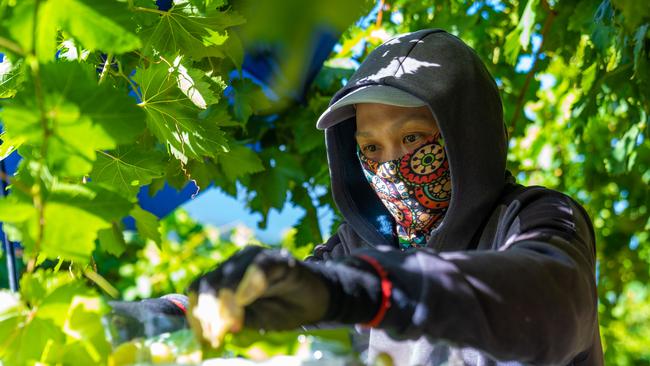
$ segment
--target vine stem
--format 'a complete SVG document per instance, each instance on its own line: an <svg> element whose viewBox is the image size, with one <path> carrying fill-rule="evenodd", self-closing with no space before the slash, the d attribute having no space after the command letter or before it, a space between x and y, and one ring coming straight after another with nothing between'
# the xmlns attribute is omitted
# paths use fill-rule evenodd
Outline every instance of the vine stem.
<svg viewBox="0 0 650 366"><path fill-rule="evenodd" d="M40 114L40 121L43 132L43 142L41 146L39 159L40 163L37 171L39 183L34 186L31 193L34 206L38 212L38 230L36 239L34 245L34 252L36 256L29 261L27 268L27 272L32 272L36 266L36 260L42 244L44 233L45 217L44 219L45 203L43 195L43 188L40 179L42 175L45 157L47 156L48 142L51 132L48 125L47 114L44 103L43 90L40 74L40 69L37 57L33 49L29 62L30 67L34 82L35 95ZM33 22L33 44L36 44L36 34L38 34L38 14L40 6L40 0L36 0L34 5Z"/></svg>
<svg viewBox="0 0 650 366"><path fill-rule="evenodd" d="M143 100L142 96L134 82L123 72L122 66L120 62L117 62L118 70L117 75L125 79L129 84L134 93L138 96L140 100Z"/></svg>
<svg viewBox="0 0 650 366"><path fill-rule="evenodd" d="M525 96L531 82L535 74L537 64L543 49L547 34L553 21L557 14L556 10L552 10L546 1L542 0L542 4L549 12L544 24L540 35L542 39L538 50L535 55L530 69L527 74L523 85L517 98L517 104L511 121L509 125L509 131L508 135L511 136L514 131L516 123L522 111L525 100Z"/></svg>
<svg viewBox="0 0 650 366"><path fill-rule="evenodd" d="M94 269L86 268L82 271L84 275L93 282L99 287L106 293L113 298L119 298L119 291L113 286L102 276Z"/></svg>
<svg viewBox="0 0 650 366"><path fill-rule="evenodd" d="M28 195L32 195L30 189L18 181L11 181L11 177L5 173L6 172L0 170L0 180L1 180L5 181L7 185L12 185L12 188L15 188Z"/></svg>
<svg viewBox="0 0 650 366"><path fill-rule="evenodd" d="M4 48L13 52L19 55L24 56L24 52L20 46L16 43L6 38L2 37L0 37L0 48Z"/></svg>
<svg viewBox="0 0 650 366"><path fill-rule="evenodd" d="M101 84L104 80L110 68L113 56L112 54L108 54L104 63L102 71L99 79L98 84Z"/></svg>
<svg viewBox="0 0 650 366"><path fill-rule="evenodd" d="M143 7L135 6L132 8L134 11L154 13L161 15L167 15L168 13L167 11L163 11L156 9L149 8Z"/></svg>

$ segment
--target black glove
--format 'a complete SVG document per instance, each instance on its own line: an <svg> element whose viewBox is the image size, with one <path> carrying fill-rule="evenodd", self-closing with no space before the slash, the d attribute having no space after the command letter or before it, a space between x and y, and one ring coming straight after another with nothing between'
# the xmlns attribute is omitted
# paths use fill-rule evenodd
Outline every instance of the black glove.
<svg viewBox="0 0 650 366"><path fill-rule="evenodd" d="M121 343L122 342L139 337L150 337L164 333L183 329L188 327L185 314L188 304L188 300L186 296L177 294L170 294L159 298L147 299L135 302L119 301L108 301L112 309L108 316L112 330L118 334L115 334Z"/></svg>
<svg viewBox="0 0 650 366"><path fill-rule="evenodd" d="M329 321L352 324L369 322L378 311L382 296L379 277L372 267L359 260L357 264L351 257L349 263L329 262L303 262L297 260L284 251L270 250L259 247L248 247L234 255L217 268L194 281L190 287L190 297L194 295L207 294L218 297L221 289L229 289L236 292L246 272L252 266L256 266L265 279L266 287L244 306L244 326L251 328L271 330L281 330L294 329L302 325L314 324L323 321Z"/></svg>

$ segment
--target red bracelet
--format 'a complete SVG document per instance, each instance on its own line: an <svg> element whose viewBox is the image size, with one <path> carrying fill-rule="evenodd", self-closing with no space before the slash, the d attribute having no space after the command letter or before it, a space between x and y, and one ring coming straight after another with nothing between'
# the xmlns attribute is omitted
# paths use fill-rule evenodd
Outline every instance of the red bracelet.
<svg viewBox="0 0 650 366"><path fill-rule="evenodd" d="M392 292L392 282L388 278L388 274L375 258L373 258L367 255L359 255L355 257L363 260L372 266L379 275L380 276L382 297L379 310L370 322L361 325L368 327L375 327L379 325L383 319L390 305L390 299Z"/></svg>
<svg viewBox="0 0 650 366"><path fill-rule="evenodd" d="M172 303L181 310L182 310L183 313L186 313L186 308L183 303L175 299L169 298L165 298Z"/></svg>

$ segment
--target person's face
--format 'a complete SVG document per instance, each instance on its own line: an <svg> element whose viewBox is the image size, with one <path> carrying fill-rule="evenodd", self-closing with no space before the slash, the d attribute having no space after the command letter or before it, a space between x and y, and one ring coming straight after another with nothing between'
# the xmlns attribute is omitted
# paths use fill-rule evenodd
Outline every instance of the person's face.
<svg viewBox="0 0 650 366"><path fill-rule="evenodd" d="M373 103L361 103L356 105L356 121L357 125L356 140L363 154L369 159L380 162L396 159L412 151L423 143L426 139L435 135L439 130L436 122L427 106L417 107L403 107Z"/></svg>

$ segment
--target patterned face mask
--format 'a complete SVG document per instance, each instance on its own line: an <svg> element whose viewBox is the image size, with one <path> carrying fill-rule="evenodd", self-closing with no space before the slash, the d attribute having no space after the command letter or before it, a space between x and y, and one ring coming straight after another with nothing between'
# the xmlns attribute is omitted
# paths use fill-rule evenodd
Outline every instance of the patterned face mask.
<svg viewBox="0 0 650 366"><path fill-rule="evenodd" d="M396 220L398 238L402 249L425 246L428 240L431 230L439 225L448 207L451 194L451 183L448 162L441 137L439 132L411 152L397 159L380 163L367 158L357 145L357 154L361 163L364 175L382 202Z"/></svg>

